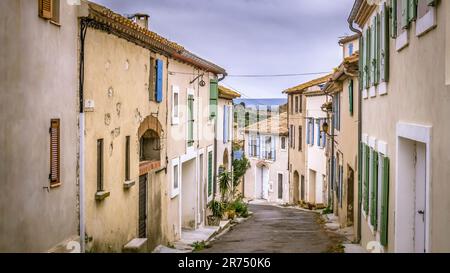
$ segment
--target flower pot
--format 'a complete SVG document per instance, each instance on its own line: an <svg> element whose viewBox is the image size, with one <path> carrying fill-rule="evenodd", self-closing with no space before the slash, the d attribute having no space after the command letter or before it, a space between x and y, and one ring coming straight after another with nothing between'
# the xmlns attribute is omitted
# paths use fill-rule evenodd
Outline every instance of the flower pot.
<svg viewBox="0 0 450 273"><path fill-rule="evenodd" d="M207 217L208 225L211 226L219 226L220 224L220 220L222 220L218 217L216 217L212 215L208 216Z"/></svg>

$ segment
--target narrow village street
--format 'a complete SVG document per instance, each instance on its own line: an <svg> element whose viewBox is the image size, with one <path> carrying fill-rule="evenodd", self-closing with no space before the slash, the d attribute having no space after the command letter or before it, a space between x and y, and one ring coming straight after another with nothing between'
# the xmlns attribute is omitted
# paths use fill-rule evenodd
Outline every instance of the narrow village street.
<svg viewBox="0 0 450 273"><path fill-rule="evenodd" d="M284 208L265 204L249 205L249 209L254 213L252 217L245 222L234 227L228 232L211 243L211 247L199 252L202 253L323 253L336 251L341 242L342 238L337 235L327 232L320 223L320 215L316 213L290 208Z"/></svg>

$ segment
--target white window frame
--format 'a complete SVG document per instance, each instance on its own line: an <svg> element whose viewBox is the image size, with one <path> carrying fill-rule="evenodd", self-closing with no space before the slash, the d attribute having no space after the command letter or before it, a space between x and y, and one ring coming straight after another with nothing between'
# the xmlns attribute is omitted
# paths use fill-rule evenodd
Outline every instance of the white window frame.
<svg viewBox="0 0 450 273"><path fill-rule="evenodd" d="M171 171L172 175L171 180L171 195L170 193L171 199L173 199L179 195L181 186L181 172L180 167L181 169L180 159L178 158L174 158L176 159L172 159L171 164ZM178 177L178 186L176 189L175 186L175 175ZM177 174L174 174L174 170L175 166L178 166L178 172Z"/></svg>
<svg viewBox="0 0 450 273"><path fill-rule="evenodd" d="M172 85L172 101L171 105L172 109L171 108L172 118L172 125L177 125L179 124L180 110L180 103L179 105L180 99L180 90L178 86L174 85ZM177 107L175 107L175 94L177 94Z"/></svg>
<svg viewBox="0 0 450 273"><path fill-rule="evenodd" d="M185 127L186 125L185 135L186 139L185 142L187 153L192 153L195 151L196 133L196 123L197 125L196 118L196 102L195 93L194 89L188 88L187 89L185 104L185 118ZM194 143L190 148L188 144L189 134L189 97L190 95L194 96L193 109L194 122L193 125L193 139Z"/></svg>

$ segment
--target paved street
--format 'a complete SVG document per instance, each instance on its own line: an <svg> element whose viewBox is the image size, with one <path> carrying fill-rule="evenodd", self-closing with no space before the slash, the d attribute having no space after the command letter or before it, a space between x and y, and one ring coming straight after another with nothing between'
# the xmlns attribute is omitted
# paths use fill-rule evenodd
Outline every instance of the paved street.
<svg viewBox="0 0 450 273"><path fill-rule="evenodd" d="M234 227L230 231L213 242L211 247L202 251L204 253L307 253L316 253L329 252L340 244L340 238L325 231L320 223L320 216L315 213L302 211L290 208L280 208L268 205L250 205L250 209L254 214L250 219L245 222Z"/></svg>

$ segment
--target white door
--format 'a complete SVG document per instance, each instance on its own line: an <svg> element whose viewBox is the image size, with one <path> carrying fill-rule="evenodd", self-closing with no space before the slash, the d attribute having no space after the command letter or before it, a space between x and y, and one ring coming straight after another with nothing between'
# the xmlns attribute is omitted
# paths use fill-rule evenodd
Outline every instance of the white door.
<svg viewBox="0 0 450 273"><path fill-rule="evenodd" d="M414 237L414 247L416 253L422 253L426 252L425 242L426 226L426 148L425 144L417 142L416 144L415 159L415 168L416 172L415 181L415 214Z"/></svg>
<svg viewBox="0 0 450 273"><path fill-rule="evenodd" d="M264 167L260 170L262 170L262 187L263 191L262 194L262 199L268 199L269 183L269 172L268 168Z"/></svg>

